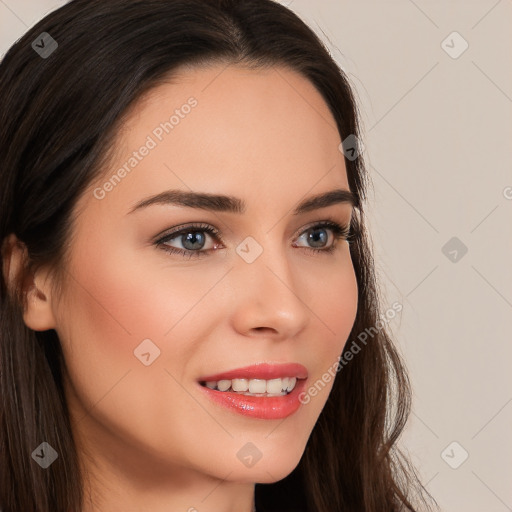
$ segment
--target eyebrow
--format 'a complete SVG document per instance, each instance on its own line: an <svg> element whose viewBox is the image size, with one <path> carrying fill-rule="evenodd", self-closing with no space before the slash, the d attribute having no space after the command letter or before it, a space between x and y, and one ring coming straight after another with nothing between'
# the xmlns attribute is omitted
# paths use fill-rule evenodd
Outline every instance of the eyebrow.
<svg viewBox="0 0 512 512"><path fill-rule="evenodd" d="M152 205L173 205L219 212L224 212L242 214L246 212L246 203L241 199L233 196L177 190L168 190L140 201L133 206L128 213L129 214ZM357 203L355 195L351 191L344 189L336 189L310 197L303 201L294 209L293 214L296 216L307 212L337 204L347 203L355 207Z"/></svg>

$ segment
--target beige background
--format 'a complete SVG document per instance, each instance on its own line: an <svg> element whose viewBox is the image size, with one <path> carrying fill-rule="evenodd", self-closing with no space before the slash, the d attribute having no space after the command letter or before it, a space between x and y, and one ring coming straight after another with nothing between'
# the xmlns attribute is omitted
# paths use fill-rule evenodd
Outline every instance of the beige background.
<svg viewBox="0 0 512 512"><path fill-rule="evenodd" d="M403 304L403 312L389 323L408 365L414 390L413 413L401 443L419 467L422 478L444 512L502 512L512 509L512 389L510 376L512 311L512 174L511 170L512 112L512 2L508 0L455 1L399 0L386 1L294 0L281 2L296 12L319 34L352 81L358 94L364 127L365 158L373 184L369 214L379 274L382 280L383 304L385 310L396 300ZM0 0L0 54L5 53L9 46L44 15L66 2L45 0ZM455 245L441 250L455 236ZM461 243L468 249L462 256ZM469 456L461 465L465 451Z"/></svg>

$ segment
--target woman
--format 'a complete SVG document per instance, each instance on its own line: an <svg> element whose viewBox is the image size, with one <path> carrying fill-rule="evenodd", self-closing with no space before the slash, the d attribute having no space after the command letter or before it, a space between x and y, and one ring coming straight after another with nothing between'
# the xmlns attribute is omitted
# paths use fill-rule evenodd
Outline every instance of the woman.
<svg viewBox="0 0 512 512"><path fill-rule="evenodd" d="M364 206L367 177L360 154L356 106L348 81L314 33L293 12L270 0L74 0L44 18L11 47L0 66L1 137L0 144L0 233L3 263L1 286L1 463L0 504L3 512L136 511L377 511L420 510L413 501L425 491L395 445L409 412L410 393L405 370L386 332L365 225Z"/></svg>

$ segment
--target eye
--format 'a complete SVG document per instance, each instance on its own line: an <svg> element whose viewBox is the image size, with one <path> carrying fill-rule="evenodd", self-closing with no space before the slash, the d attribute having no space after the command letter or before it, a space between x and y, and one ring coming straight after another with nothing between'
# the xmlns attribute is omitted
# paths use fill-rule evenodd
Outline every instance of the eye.
<svg viewBox="0 0 512 512"><path fill-rule="evenodd" d="M331 220L327 220L315 224L304 231L297 240L304 239L313 246L305 248L315 253L331 253L335 251L338 246L337 242L341 239L351 243L352 237L349 225L341 225L336 222ZM331 237L327 232L332 232ZM331 243L327 244L330 238Z"/></svg>
<svg viewBox="0 0 512 512"><path fill-rule="evenodd" d="M218 242L221 242L220 233L217 229L210 225L206 224L191 224L175 230L156 241L155 245L169 253L174 254L178 254L188 258L208 256L211 252L223 247L220 243L215 243L212 247L204 249L208 237L212 238ZM297 246L295 241L293 246L302 248L315 253L332 253L338 246L337 242L340 238L351 244L352 238L349 225L341 225L334 221L330 220L326 220L315 224L303 230L297 240L305 239L306 243L313 245L309 247ZM175 241L181 244L182 248L178 248L168 244Z"/></svg>
<svg viewBox="0 0 512 512"><path fill-rule="evenodd" d="M155 244L171 254L179 254L185 257L201 257L207 255L209 251L218 249L220 245L215 245L209 249L203 249L206 239L205 233L208 233L208 236L220 240L220 232L212 226L205 224L192 224L174 231L157 240ZM176 248L167 244L176 239L182 244L183 249Z"/></svg>

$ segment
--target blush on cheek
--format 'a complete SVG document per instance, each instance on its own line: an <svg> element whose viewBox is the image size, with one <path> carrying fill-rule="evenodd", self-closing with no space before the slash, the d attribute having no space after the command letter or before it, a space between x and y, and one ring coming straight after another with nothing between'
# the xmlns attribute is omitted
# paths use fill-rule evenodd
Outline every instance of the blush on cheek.
<svg viewBox="0 0 512 512"><path fill-rule="evenodd" d="M347 336L353 325L357 311L358 297L358 288L355 274L352 266L335 275L331 272L328 276L324 274L315 276L310 282L309 288L306 293L308 307L316 314L312 316L317 319L322 327L328 335L346 333ZM321 287L318 283L322 283Z"/></svg>
<svg viewBox="0 0 512 512"><path fill-rule="evenodd" d="M66 330L70 338L61 340L68 369L77 373L92 382L103 382L106 374L113 378L125 369L129 368L132 357L130 348L134 340L133 336L125 330L115 318L115 308L107 309L113 304L107 304L103 307L102 297L97 294L92 296L84 290L78 288L68 311L68 326Z"/></svg>
<svg viewBox="0 0 512 512"><path fill-rule="evenodd" d="M327 371L336 361L338 357L342 352L347 342L355 320L357 312L357 306L358 292L356 279L353 273L348 272L340 277L337 281L325 281L330 284L324 288L324 292L316 304L317 309L311 308L313 310L318 312L318 316L323 321L319 322L319 329L323 329L325 332L326 343L317 348L315 356L321 364L323 371Z"/></svg>

